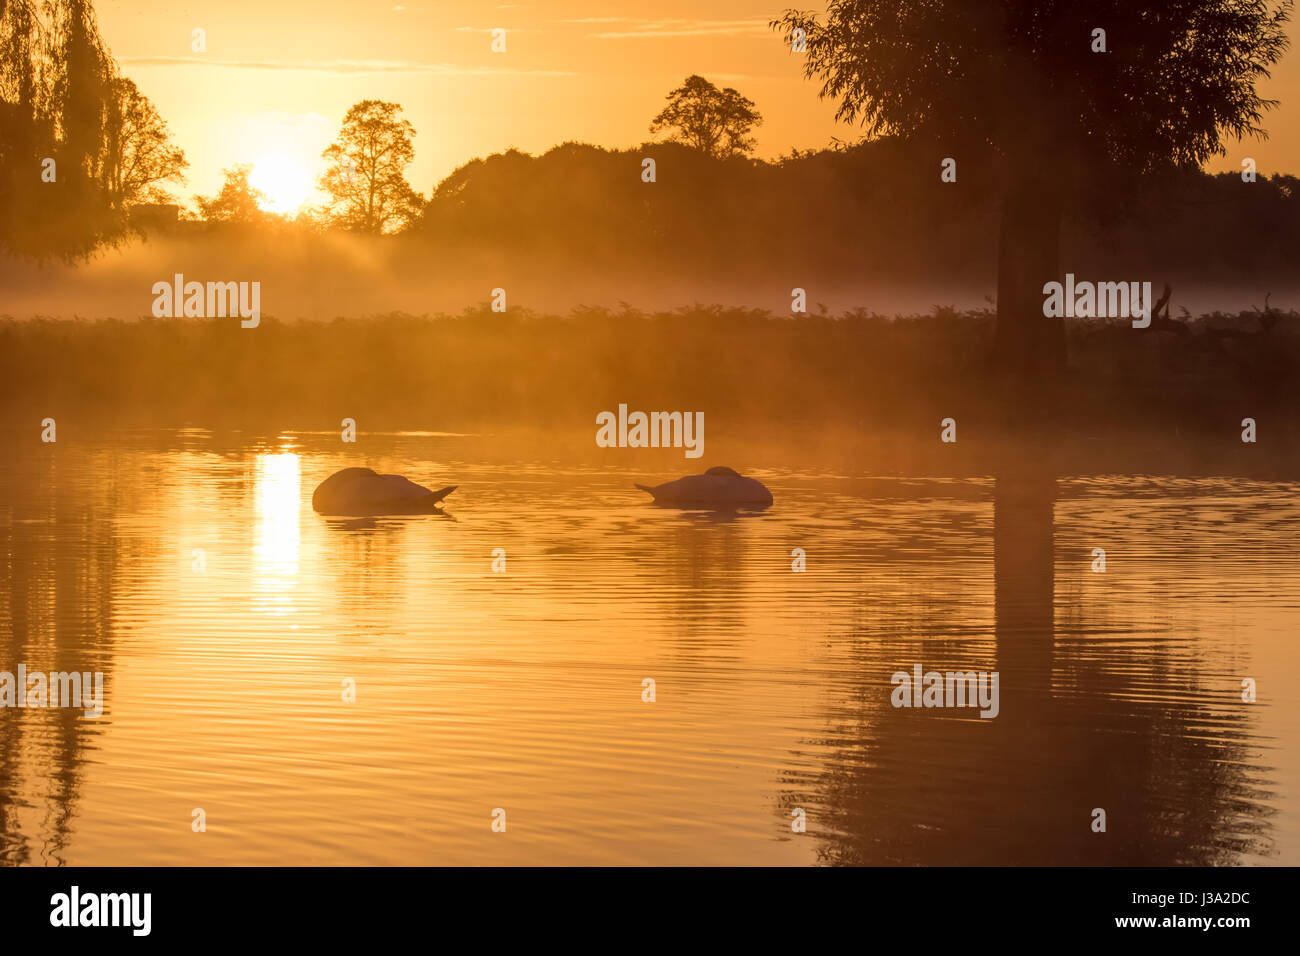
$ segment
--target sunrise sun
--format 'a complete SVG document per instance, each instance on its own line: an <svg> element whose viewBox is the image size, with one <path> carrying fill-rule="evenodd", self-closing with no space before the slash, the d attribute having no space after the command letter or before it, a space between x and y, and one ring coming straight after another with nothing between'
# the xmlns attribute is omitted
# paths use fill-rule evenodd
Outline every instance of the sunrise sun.
<svg viewBox="0 0 1300 956"><path fill-rule="evenodd" d="M296 212L304 203L312 186L312 177L299 162L284 155L277 154L260 157L255 163L249 178L250 184L265 196L263 207L270 212L288 214Z"/></svg>

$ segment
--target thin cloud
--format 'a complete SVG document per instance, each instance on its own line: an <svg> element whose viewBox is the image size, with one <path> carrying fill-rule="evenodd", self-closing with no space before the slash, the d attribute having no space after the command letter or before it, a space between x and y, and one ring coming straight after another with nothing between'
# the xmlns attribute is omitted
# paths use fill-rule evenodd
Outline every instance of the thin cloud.
<svg viewBox="0 0 1300 956"><path fill-rule="evenodd" d="M630 25L628 29L590 34L591 38L608 39L703 36L771 36L771 31L766 21L758 20L711 20L689 19L638 20L630 18L609 17L605 18L590 18L568 21L575 23L624 23Z"/></svg>
<svg viewBox="0 0 1300 956"><path fill-rule="evenodd" d="M459 26L452 29L456 32L489 33L496 29L501 29L505 30L507 34L522 33L542 33L550 31L539 29L511 27L494 27L490 28L466 26Z"/></svg>
<svg viewBox="0 0 1300 956"><path fill-rule="evenodd" d="M337 73L341 74L372 73L460 75L493 75L572 76L577 74L570 71L501 68L495 67L466 67L449 64L374 60L287 61L267 60L235 60L197 57L119 57L118 62L142 66L164 67L179 66L200 66L262 70Z"/></svg>

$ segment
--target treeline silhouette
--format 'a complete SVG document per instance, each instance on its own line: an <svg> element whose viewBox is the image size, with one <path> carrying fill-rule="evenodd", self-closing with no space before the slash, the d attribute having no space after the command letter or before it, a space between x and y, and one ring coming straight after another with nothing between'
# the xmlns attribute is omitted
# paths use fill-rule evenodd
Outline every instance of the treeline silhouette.
<svg viewBox="0 0 1300 956"><path fill-rule="evenodd" d="M475 244L509 253L539 254L629 270L650 264L712 274L800 266L820 275L887 275L891 277L987 279L995 259L999 201L1004 186L993 157L976 152L959 159L956 183L940 182L941 146L886 138L848 147L792 154L774 163L738 157L721 160L672 142L619 151L569 142L536 157L514 150L466 163L438 185L416 230L432 241L456 245ZM1248 280L1292 277L1300 254L1300 180L1291 175L1262 176L1251 184L1235 174L1212 175L1192 168L1096 184L1069 209L1063 233L1063 270L1103 270L1101 278L1159 280L1173 275ZM642 181L645 158L655 159L655 182Z"/></svg>
<svg viewBox="0 0 1300 956"><path fill-rule="evenodd" d="M514 149L466 163L440 182L426 202L404 179L416 132L397 104L364 99L347 112L321 181L332 201L291 221L261 211L245 167L234 166L218 196L198 199L210 232L228 237L230 224L268 231L341 229L377 235L394 231L450 249L476 248L497 256L640 273L652 268L724 280L767 272L807 275L807 282L847 276L987 281L996 273L1003 198L1027 172L977 140L894 135L765 161L748 157L749 130L762 119L742 95L692 75L650 126L682 126L673 141L615 150L569 141L535 157ZM126 234L134 205L158 202L183 175L185 156L170 141L165 121L118 67L98 31L91 0L0 0L0 248L41 258L82 256ZM1293 281L1300 250L1300 180L1284 173L1245 183L1239 174L1208 175L1186 157L1138 167L1101 163L1084 175L1042 161L1031 171L1064 210L1060 272L1097 272L1099 279L1230 279L1234 285ZM387 143L388 166L367 162L365 142ZM941 181L941 163L950 158L956 163L956 182ZM692 131L701 109L689 95L699 97L713 123Z"/></svg>
<svg viewBox="0 0 1300 956"><path fill-rule="evenodd" d="M411 226L384 241L416 253L429 244L442 261L479 253L514 264L546 263L556 270L604 271L612 276L664 273L666 279L711 280L711 289L764 274L783 275L807 286L881 277L893 284L941 279L950 286L989 287L996 266L998 226L1006 174L993 154L973 150L960 158L956 183L940 181L941 144L887 138L793 154L774 161L714 157L680 143L649 143L623 151L569 141L537 156L512 150L467 162L441 181ZM1237 173L1210 174L1197 169L1169 169L1095 181L1068 206L1062 233L1062 270L1092 279L1174 281L1186 278L1279 293L1293 288L1300 254L1300 178L1279 174L1245 183ZM259 235L328 230L327 223L304 214L294 221L268 215L259 221L201 223L188 228L225 239L234 230L247 242ZM654 182L644 181L645 160L654 160Z"/></svg>

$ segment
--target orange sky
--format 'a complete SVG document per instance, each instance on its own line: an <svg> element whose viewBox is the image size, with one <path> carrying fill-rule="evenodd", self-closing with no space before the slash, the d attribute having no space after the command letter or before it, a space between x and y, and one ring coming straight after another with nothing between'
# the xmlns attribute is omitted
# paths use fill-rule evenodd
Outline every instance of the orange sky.
<svg viewBox="0 0 1300 956"><path fill-rule="evenodd" d="M101 31L125 74L133 78L161 112L192 165L181 196L216 191L224 166L270 159L305 179L320 172L319 152L333 139L349 105L366 97L398 101L417 129L416 158L407 177L426 196L439 179L468 159L513 147L536 153L569 139L622 148L642 143L667 91L692 72L735 87L755 101L766 122L758 131L758 155L767 158L856 136L854 130L833 121L833 104L817 100L815 83L800 78L800 58L790 53L765 22L791 3L742 0L536 0L526 3L341 0L194 0L166 5L138 0L99 0ZM1300 54L1293 48L1263 92L1284 102L1267 119L1271 140L1236 149L1214 168L1238 169L1242 154L1256 157L1261 173L1300 171ZM490 29L507 29L507 52L490 52ZM206 30L206 53L191 52L191 32Z"/></svg>

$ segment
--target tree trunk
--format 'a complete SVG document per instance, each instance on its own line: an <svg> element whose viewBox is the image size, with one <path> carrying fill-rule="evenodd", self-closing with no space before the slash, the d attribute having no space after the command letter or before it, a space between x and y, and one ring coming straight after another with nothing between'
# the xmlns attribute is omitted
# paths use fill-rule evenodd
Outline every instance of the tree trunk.
<svg viewBox="0 0 1300 956"><path fill-rule="evenodd" d="M997 314L993 362L1002 370L1020 380L1042 379L1065 368L1066 351L1063 319L1043 316L1044 283L1064 280L1059 268L1061 205L1060 185L1043 174L1019 172L1004 194L999 238ZM1029 163L1019 164L1019 171L1028 168Z"/></svg>

